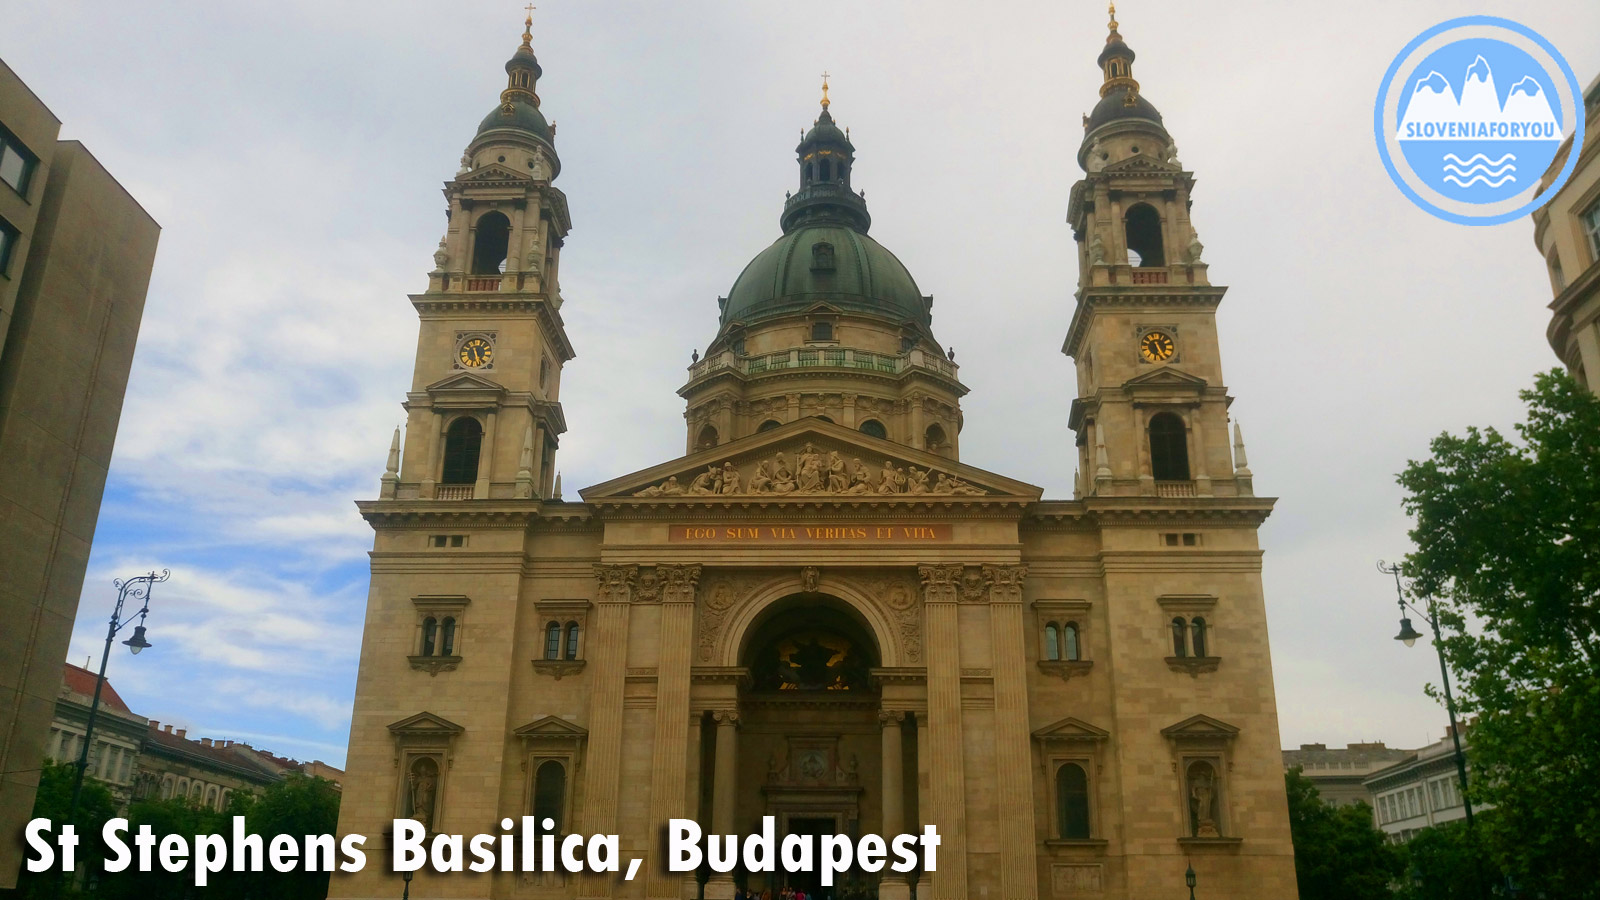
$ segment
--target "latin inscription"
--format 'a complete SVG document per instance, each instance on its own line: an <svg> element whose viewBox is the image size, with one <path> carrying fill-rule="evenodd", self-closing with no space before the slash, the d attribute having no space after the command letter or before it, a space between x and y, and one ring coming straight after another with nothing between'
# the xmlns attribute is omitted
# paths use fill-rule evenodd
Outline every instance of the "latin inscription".
<svg viewBox="0 0 1600 900"><path fill-rule="evenodd" d="M675 542L740 543L820 543L849 544L946 542L952 539L952 526L948 524L902 525L676 525L670 526L669 540Z"/></svg>

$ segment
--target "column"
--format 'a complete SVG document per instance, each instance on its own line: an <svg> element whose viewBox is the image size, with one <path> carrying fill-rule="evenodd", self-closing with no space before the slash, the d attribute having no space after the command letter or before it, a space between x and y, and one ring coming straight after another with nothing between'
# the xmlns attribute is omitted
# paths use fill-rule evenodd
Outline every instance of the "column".
<svg viewBox="0 0 1600 900"><path fill-rule="evenodd" d="M916 714L916 761L918 773L918 788L919 834L921 824L932 822L929 812L931 800L929 796L931 782L928 724L928 717L925 710ZM916 885L916 898L932 897L931 874L919 870Z"/></svg>
<svg viewBox="0 0 1600 900"><path fill-rule="evenodd" d="M489 488L493 472L493 464L496 447L495 442L497 418L497 410L490 410L486 416L486 423L480 448L477 476L473 494L474 499L487 499L489 495Z"/></svg>
<svg viewBox="0 0 1600 900"><path fill-rule="evenodd" d="M926 565L918 567L923 589L929 725L930 779L928 820L942 837L937 870L932 873L932 896L938 900L966 900L965 797L957 607L958 587L963 567L959 565Z"/></svg>
<svg viewBox="0 0 1600 900"><path fill-rule="evenodd" d="M593 686L590 701L584 795L583 828L589 833L616 834L627 639L632 592L637 578L637 565L595 565L595 572L599 587L592 635L586 643ZM614 886L611 879L597 877L584 884L584 896L610 896Z"/></svg>
<svg viewBox="0 0 1600 900"><path fill-rule="evenodd" d="M1134 424L1134 443L1136 455L1136 473L1139 480L1141 495L1154 495L1155 489L1149 453L1149 438L1147 428L1145 408L1135 403L1132 408Z"/></svg>
<svg viewBox="0 0 1600 900"><path fill-rule="evenodd" d="M733 710L716 710L712 715L717 727L713 779L712 826L710 833L727 835L736 833L737 748L739 714ZM713 873L705 886L705 900L732 900L735 890L732 873Z"/></svg>
<svg viewBox="0 0 1600 900"><path fill-rule="evenodd" d="M905 831L904 824L903 722L906 714L898 710L884 710L878 715L882 733L882 816L881 835L888 843ZM886 867L881 879L877 896L881 900L910 900L910 887L904 875L892 872Z"/></svg>
<svg viewBox="0 0 1600 900"><path fill-rule="evenodd" d="M1190 428L1190 442L1193 448L1191 452L1191 461L1196 488L1196 495L1204 497L1212 496L1212 487L1207 464L1207 449L1202 424L1203 406L1197 406L1186 413Z"/></svg>
<svg viewBox="0 0 1600 900"><path fill-rule="evenodd" d="M924 400L921 394L913 394L909 400L909 405L911 434L909 444L916 449L925 449L924 418Z"/></svg>
<svg viewBox="0 0 1600 900"><path fill-rule="evenodd" d="M1037 897L1036 840L1032 787L1031 742L1026 679L1025 635L1022 610L1023 584L1027 566L984 566L985 579L989 586L989 601L994 668L995 722L993 735L996 751L1000 847L1000 896L1009 900L1030 900Z"/></svg>
<svg viewBox="0 0 1600 900"><path fill-rule="evenodd" d="M685 772L688 753L690 676L696 585L702 568L697 565L657 566L661 589L661 637L657 673L655 738L652 764L650 825L652 829L663 827L671 818L684 818L687 814ZM646 898L675 898L681 895L682 876L666 871L665 860L647 859L644 865L647 871ZM651 846L651 855L659 848Z"/></svg>
<svg viewBox="0 0 1600 900"><path fill-rule="evenodd" d="M442 414L436 411L431 414L431 425L427 439L427 467L420 480L419 496L423 499L433 499L436 495L435 487L439 471L439 448L442 431Z"/></svg>
<svg viewBox="0 0 1600 900"><path fill-rule="evenodd" d="M856 428L856 408L857 394L846 393L842 395L841 425L852 429Z"/></svg>

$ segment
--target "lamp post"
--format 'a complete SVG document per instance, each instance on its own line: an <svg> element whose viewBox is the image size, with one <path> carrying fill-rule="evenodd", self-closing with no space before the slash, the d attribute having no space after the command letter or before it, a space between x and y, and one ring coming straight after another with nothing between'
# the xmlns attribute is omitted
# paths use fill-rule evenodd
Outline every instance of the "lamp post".
<svg viewBox="0 0 1600 900"><path fill-rule="evenodd" d="M409 886L415 874L412 871L408 870L402 873L402 877L404 885L402 900L409 900Z"/></svg>
<svg viewBox="0 0 1600 900"><path fill-rule="evenodd" d="M1398 602L1401 614L1401 629L1394 639L1411 648L1422 635L1413 628L1410 618L1406 616L1407 609L1422 617L1429 624L1440 663L1443 688L1454 748L1454 755L1468 829L1474 828L1473 810L1467 791L1468 781L1465 757L1463 752L1450 685L1450 681L1439 628L1435 603L1432 597L1428 597L1428 611L1424 613L1406 602L1401 581L1402 569L1400 564L1387 564L1380 559L1377 566L1380 572L1393 575L1396 585Z"/></svg>
<svg viewBox="0 0 1600 900"><path fill-rule="evenodd" d="M77 760L67 822L74 822L86 771L101 694L105 681L106 669L113 640L120 630L137 618L138 622L131 637L123 642L135 655L152 645L146 640L144 620L149 610L149 597L153 584L166 581L170 576L170 570L163 569L159 575L155 571L126 580L117 579L113 583L118 590L117 601L109 622L102 659L98 673L83 740ZM139 602L142 608L123 619L122 614L125 603L130 600Z"/></svg>
<svg viewBox="0 0 1600 900"><path fill-rule="evenodd" d="M1195 872L1192 867L1192 864L1189 864L1185 874L1185 881L1186 885L1189 889L1189 894L1190 900L1195 900L1194 889L1197 881Z"/></svg>

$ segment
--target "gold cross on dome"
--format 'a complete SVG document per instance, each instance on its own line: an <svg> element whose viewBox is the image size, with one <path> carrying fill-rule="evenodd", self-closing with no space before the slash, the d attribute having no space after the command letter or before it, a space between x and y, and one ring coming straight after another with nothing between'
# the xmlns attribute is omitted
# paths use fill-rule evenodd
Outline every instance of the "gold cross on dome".
<svg viewBox="0 0 1600 900"><path fill-rule="evenodd" d="M826 109L830 104L828 96L829 84L828 86L829 73L825 70L822 74L823 81L822 90L822 96L821 105Z"/></svg>

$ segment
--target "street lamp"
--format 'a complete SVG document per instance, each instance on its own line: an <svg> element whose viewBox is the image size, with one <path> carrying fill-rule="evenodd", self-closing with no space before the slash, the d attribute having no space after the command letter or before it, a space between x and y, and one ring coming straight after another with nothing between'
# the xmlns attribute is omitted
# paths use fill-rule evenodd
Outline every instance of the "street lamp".
<svg viewBox="0 0 1600 900"><path fill-rule="evenodd" d="M402 900L409 900L409 885L413 879L414 875L413 871L407 870L402 873L402 877L404 885Z"/></svg>
<svg viewBox="0 0 1600 900"><path fill-rule="evenodd" d="M163 569L159 575L155 571L123 581L119 579L112 582L118 590L117 602L110 619L105 645L76 768L67 822L72 823L75 818L92 743L92 737L112 643L118 632L137 618L138 622L131 637L123 642L134 655L153 645L146 639L144 622L149 610L149 597L153 584L168 580L171 571ZM139 601L141 608L124 619L121 614L127 600Z"/></svg>
<svg viewBox="0 0 1600 900"><path fill-rule="evenodd" d="M1185 875L1185 884L1189 888L1190 900L1195 900L1194 889L1197 881L1195 872L1190 864L1187 868Z"/></svg>
<svg viewBox="0 0 1600 900"><path fill-rule="evenodd" d="M1438 623L1436 605L1432 597L1428 597L1428 611L1424 612L1410 605L1405 599L1401 578L1403 567L1399 564L1387 564L1381 559L1376 566L1380 572L1393 575L1396 585L1398 603L1401 615L1401 629L1394 639L1402 642L1408 647L1414 646L1417 640L1423 636L1413 628L1410 618L1405 615L1408 610L1422 617L1430 626L1439 660L1443 686L1454 749L1454 755L1460 786L1466 821L1469 828L1474 827L1473 810L1467 791L1468 783L1465 757L1462 748L1444 652Z"/></svg>

